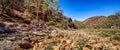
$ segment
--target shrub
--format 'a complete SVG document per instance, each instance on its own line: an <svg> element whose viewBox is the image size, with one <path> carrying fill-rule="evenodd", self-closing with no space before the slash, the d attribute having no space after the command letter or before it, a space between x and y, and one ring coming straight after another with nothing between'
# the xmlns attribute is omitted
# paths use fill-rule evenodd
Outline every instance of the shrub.
<svg viewBox="0 0 120 50"><path fill-rule="evenodd" d="M56 26L57 27L62 27L62 24L61 23L57 23Z"/></svg>
<svg viewBox="0 0 120 50"><path fill-rule="evenodd" d="M99 30L102 32L99 34L105 37L111 37L109 36L114 35L119 32L119 30L115 30L111 29L112 30L108 29L104 29L106 30Z"/></svg>
<svg viewBox="0 0 120 50"><path fill-rule="evenodd" d="M116 35L115 34L114 40L116 40L120 41L120 34Z"/></svg>
<svg viewBox="0 0 120 50"><path fill-rule="evenodd" d="M115 35L116 33L120 33L120 30L118 29L90 29L92 30L87 29L83 31L86 31L84 32L92 33L96 33L101 36L106 37L110 37L111 35Z"/></svg>
<svg viewBox="0 0 120 50"><path fill-rule="evenodd" d="M79 47L78 50L83 50L83 48L87 42L89 40L85 38L86 39L82 39L79 41L78 42Z"/></svg>
<svg viewBox="0 0 120 50"><path fill-rule="evenodd" d="M48 46L46 50L54 50L51 45L49 46Z"/></svg>
<svg viewBox="0 0 120 50"><path fill-rule="evenodd" d="M55 25L55 22L51 20L52 21L47 22L47 25Z"/></svg>
<svg viewBox="0 0 120 50"><path fill-rule="evenodd" d="M80 28L85 28L84 24L82 22L75 20L74 23L77 28L82 29Z"/></svg>
<svg viewBox="0 0 120 50"><path fill-rule="evenodd" d="M68 21L64 19L61 24L62 24L62 28L67 29L68 29Z"/></svg>

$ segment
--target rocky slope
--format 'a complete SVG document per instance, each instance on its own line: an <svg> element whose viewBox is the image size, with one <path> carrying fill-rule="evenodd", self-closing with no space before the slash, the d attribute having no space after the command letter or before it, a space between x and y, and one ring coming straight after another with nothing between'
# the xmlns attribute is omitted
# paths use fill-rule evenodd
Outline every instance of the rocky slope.
<svg viewBox="0 0 120 50"><path fill-rule="evenodd" d="M94 26L95 26L100 22L105 19L107 18L103 16L93 16L95 17L91 17L83 21L83 23L86 29L87 28L94 28Z"/></svg>
<svg viewBox="0 0 120 50"><path fill-rule="evenodd" d="M5 28L4 32L3 32L0 30L2 33L0 33L0 49L3 50L120 50L120 43L119 43L120 41L112 40L111 38L113 37L103 37L101 36L97 33L88 33L83 30L64 30L51 26L50 27L46 26L42 23L39 23L40 26L29 25L14 23L3 22L5 23L1 23L0 26L5 26L2 28ZM46 28L47 29L42 29L42 28ZM5 32L8 31L10 32ZM16 31L13 31L14 30Z"/></svg>

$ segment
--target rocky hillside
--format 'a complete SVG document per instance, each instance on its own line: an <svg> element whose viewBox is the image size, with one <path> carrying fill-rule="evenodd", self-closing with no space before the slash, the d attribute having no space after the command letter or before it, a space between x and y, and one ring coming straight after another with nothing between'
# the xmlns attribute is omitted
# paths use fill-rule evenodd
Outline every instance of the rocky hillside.
<svg viewBox="0 0 120 50"><path fill-rule="evenodd" d="M37 23L42 21L49 26L52 26L50 25L55 26L60 28L64 28L66 29L70 28L74 28L74 23L73 25L72 19L67 17L62 14L62 10L58 9L60 8L56 8L53 6L59 6L58 1L55 1L55 4L54 2L51 1L53 0L46 2L48 1L42 0L38 1L38 2L33 0L29 1L27 0L23 0L17 1L19 0L15 0L11 1L13 0L9 0L3 1L1 0L0 3L0 7L1 5L0 10L0 20L1 22L5 21L12 22L22 23L29 24L39 24ZM53 3L49 4L47 3L50 3L51 2ZM52 5L52 6L49 5L53 4ZM62 26L64 25L65 27ZM40 4L37 4L38 3Z"/></svg>
<svg viewBox="0 0 120 50"><path fill-rule="evenodd" d="M105 28L109 29L107 28L111 29L109 28L114 29L120 29L120 13L119 12L117 13L116 14L105 17L106 16L97 16L91 17L87 19L84 21L83 22L83 23L86 29L87 28L93 28L98 29L103 28L107 29Z"/></svg>
<svg viewBox="0 0 120 50"><path fill-rule="evenodd" d="M105 19L107 18L103 16L93 16L95 17L91 17L83 21L83 23L86 29L87 28L93 28L100 22Z"/></svg>

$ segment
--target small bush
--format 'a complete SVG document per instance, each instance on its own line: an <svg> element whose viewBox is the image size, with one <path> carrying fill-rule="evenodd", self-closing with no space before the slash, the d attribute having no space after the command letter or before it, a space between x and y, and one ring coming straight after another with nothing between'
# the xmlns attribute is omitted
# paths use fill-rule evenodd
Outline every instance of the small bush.
<svg viewBox="0 0 120 50"><path fill-rule="evenodd" d="M120 31L118 30L114 30L110 29L112 30L101 30L101 31L100 35L106 37L111 37L109 36L114 35Z"/></svg>
<svg viewBox="0 0 120 50"><path fill-rule="evenodd" d="M120 34L119 34L115 36L114 39L115 40L116 40L120 41Z"/></svg>
<svg viewBox="0 0 120 50"><path fill-rule="evenodd" d="M61 23L57 23L56 26L57 27L62 27L62 24Z"/></svg>
<svg viewBox="0 0 120 50"><path fill-rule="evenodd" d="M48 46L46 50L55 50L51 47L53 46Z"/></svg>
<svg viewBox="0 0 120 50"><path fill-rule="evenodd" d="M67 20L63 20L61 24L62 24L62 28L67 29L68 29L68 21Z"/></svg>
<svg viewBox="0 0 120 50"><path fill-rule="evenodd" d="M51 21L47 22L47 25L55 25L55 22L54 21Z"/></svg>
<svg viewBox="0 0 120 50"><path fill-rule="evenodd" d="M87 29L89 30L84 30L85 32L92 33L96 33L101 36L106 37L110 37L111 35L115 35L116 33L120 33L120 30L116 29L90 29L92 30Z"/></svg>
<svg viewBox="0 0 120 50"><path fill-rule="evenodd" d="M83 50L83 48L87 42L89 40L87 39L82 39L79 41L78 42L79 47L78 50Z"/></svg>

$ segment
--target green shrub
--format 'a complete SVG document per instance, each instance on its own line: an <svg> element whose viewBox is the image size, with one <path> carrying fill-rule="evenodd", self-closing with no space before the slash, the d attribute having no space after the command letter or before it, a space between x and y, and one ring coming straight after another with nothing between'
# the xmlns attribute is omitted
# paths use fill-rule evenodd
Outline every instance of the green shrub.
<svg viewBox="0 0 120 50"><path fill-rule="evenodd" d="M62 24L61 23L57 23L56 26L57 27L62 27Z"/></svg>
<svg viewBox="0 0 120 50"><path fill-rule="evenodd" d="M115 35L116 33L120 33L120 30L118 29L93 29L89 30L91 29L87 29L83 31L86 31L84 32L91 33L96 33L101 36L106 37L110 37L111 35Z"/></svg>
<svg viewBox="0 0 120 50"><path fill-rule="evenodd" d="M80 28L85 28L84 24L81 22L76 20L73 22L77 28L82 29Z"/></svg>
<svg viewBox="0 0 120 50"><path fill-rule="evenodd" d="M52 21L47 22L47 25L55 25L55 22L51 20Z"/></svg>
<svg viewBox="0 0 120 50"><path fill-rule="evenodd" d="M101 31L100 35L106 37L111 37L109 36L114 35L119 32L120 32L119 30L107 29L105 30L99 30Z"/></svg>
<svg viewBox="0 0 120 50"><path fill-rule="evenodd" d="M79 48L77 49L79 50L83 50L83 48L88 41L88 39L84 38L86 39L82 39L78 41Z"/></svg>
<svg viewBox="0 0 120 50"><path fill-rule="evenodd" d="M62 28L67 29L68 29L68 20L66 20L64 19L61 24L62 24Z"/></svg>
<svg viewBox="0 0 120 50"><path fill-rule="evenodd" d="M48 46L46 50L55 50L51 47L53 46Z"/></svg>
<svg viewBox="0 0 120 50"><path fill-rule="evenodd" d="M120 34L116 35L115 34L114 40L116 40L120 41Z"/></svg>

